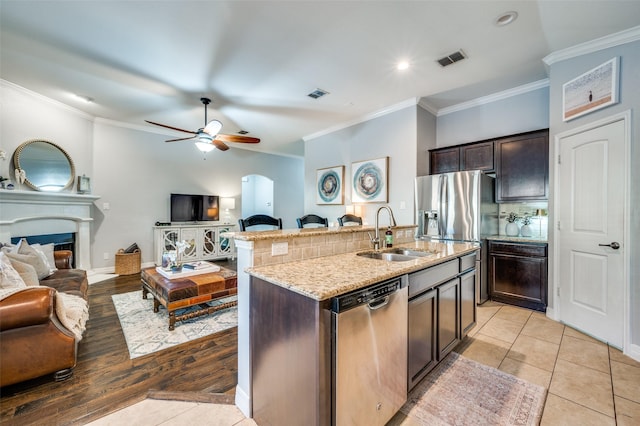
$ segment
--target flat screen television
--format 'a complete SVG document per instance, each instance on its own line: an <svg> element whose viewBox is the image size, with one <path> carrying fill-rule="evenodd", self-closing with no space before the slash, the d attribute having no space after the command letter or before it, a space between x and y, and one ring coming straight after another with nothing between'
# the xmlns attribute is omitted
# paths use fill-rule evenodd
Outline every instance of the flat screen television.
<svg viewBox="0 0 640 426"><path fill-rule="evenodd" d="M219 221L219 196L213 195L172 194L171 193L170 212L171 222L186 222L209 221Z"/></svg>

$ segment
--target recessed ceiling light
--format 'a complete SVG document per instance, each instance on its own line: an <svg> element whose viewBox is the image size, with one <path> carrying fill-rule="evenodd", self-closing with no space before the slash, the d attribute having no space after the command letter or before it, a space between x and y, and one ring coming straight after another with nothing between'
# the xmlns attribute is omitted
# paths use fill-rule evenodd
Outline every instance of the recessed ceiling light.
<svg viewBox="0 0 640 426"><path fill-rule="evenodd" d="M404 70L408 69L410 65L409 62L405 61L402 61L397 64L397 70Z"/></svg>
<svg viewBox="0 0 640 426"><path fill-rule="evenodd" d="M511 23L517 19L518 15L518 13L514 11L510 11L502 14L497 17L494 22L496 26L505 26Z"/></svg>

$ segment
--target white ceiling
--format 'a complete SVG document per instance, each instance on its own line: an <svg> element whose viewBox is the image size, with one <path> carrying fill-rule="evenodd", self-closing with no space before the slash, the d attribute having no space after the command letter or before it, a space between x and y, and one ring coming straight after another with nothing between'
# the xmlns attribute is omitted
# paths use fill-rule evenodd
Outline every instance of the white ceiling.
<svg viewBox="0 0 640 426"><path fill-rule="evenodd" d="M412 100L436 110L548 77L542 59L550 53L639 25L640 0L536 1L201 1L0 0L0 78L102 118L140 125L147 119L191 130L204 126L204 113L199 97L212 97L208 118L218 118L225 124L222 133L233 134L242 128L263 142L250 147L268 152L303 155L302 138ZM469 58L443 69L435 60L462 48ZM519 12L518 20L502 28L493 24L498 15L511 10ZM319 87L331 93L316 101L306 95ZM394 69L399 60L408 60L412 66L402 73ZM73 93L95 99L88 104L72 97ZM159 147L166 137L159 135Z"/></svg>

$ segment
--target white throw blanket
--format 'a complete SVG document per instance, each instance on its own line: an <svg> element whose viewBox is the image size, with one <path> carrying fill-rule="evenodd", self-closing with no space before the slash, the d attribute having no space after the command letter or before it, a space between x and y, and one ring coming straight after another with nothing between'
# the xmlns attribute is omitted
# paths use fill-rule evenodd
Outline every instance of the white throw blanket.
<svg viewBox="0 0 640 426"><path fill-rule="evenodd" d="M87 302L81 297L61 292L56 292L56 314L60 322L69 330L73 333L77 341L82 340L82 335L85 330L89 314ZM18 292L27 288L16 288L0 289L0 301Z"/></svg>

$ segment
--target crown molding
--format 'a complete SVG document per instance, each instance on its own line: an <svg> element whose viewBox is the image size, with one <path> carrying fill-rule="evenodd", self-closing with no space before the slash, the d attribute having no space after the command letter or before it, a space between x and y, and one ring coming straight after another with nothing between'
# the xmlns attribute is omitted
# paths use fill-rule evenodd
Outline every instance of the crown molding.
<svg viewBox="0 0 640 426"><path fill-rule="evenodd" d="M549 79L548 78L530 83L482 97L448 107L438 110L436 116L440 116L487 104L519 95L544 88L549 87Z"/></svg>
<svg viewBox="0 0 640 426"><path fill-rule="evenodd" d="M302 137L302 140L306 142L314 139L352 126L358 124L404 109L410 106L414 106L418 104L419 98L411 98L377 111L370 113L349 121L339 124L318 132Z"/></svg>
<svg viewBox="0 0 640 426"><path fill-rule="evenodd" d="M96 118L92 115L78 109L70 106L64 103L53 99L46 96L25 88L19 85L3 79L0 79L0 86L2 86L13 89L34 98L38 100L49 104L57 108L59 108L85 119L92 121Z"/></svg>
<svg viewBox="0 0 640 426"><path fill-rule="evenodd" d="M583 43L564 49L552 53L544 57L543 61L547 67L557 62L592 53L605 49L640 40L640 26L636 26L628 29Z"/></svg>

